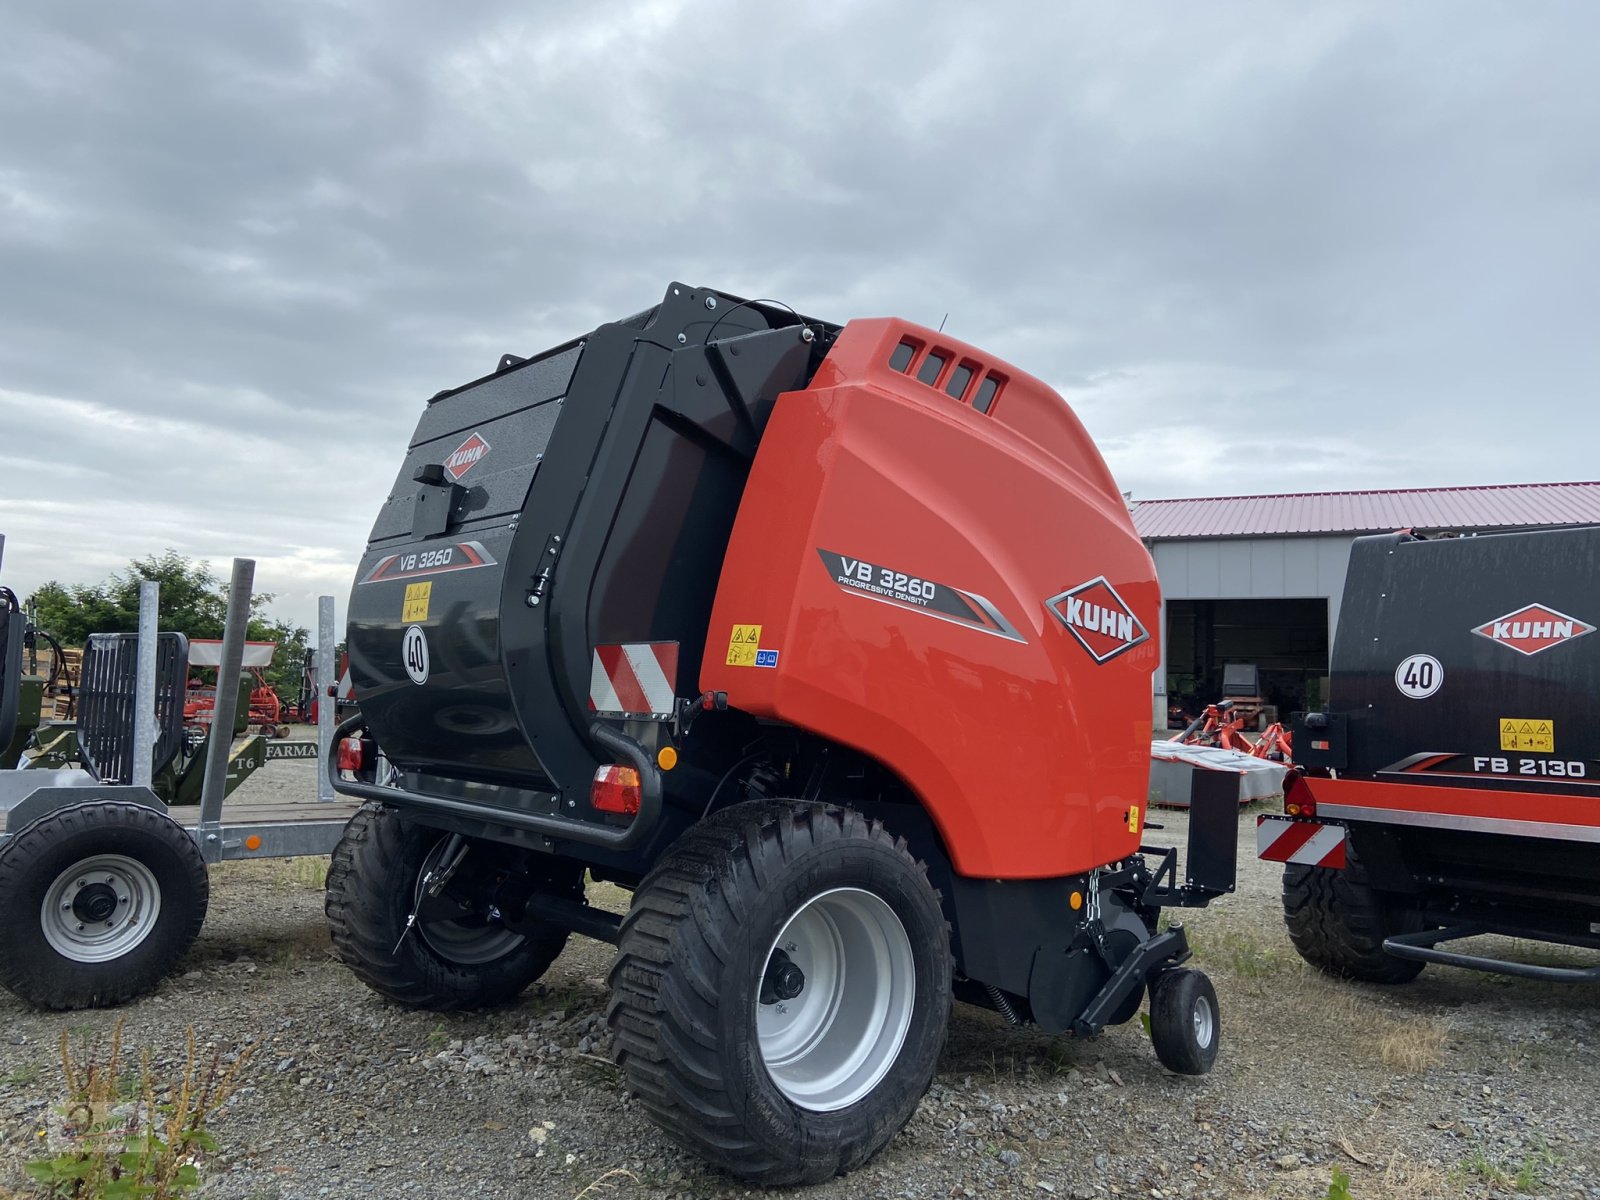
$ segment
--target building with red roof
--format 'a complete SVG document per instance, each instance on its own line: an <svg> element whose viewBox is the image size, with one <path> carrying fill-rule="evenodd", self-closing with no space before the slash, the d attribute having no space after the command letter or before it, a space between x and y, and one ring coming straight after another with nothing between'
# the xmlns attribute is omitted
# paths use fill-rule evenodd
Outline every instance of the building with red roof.
<svg viewBox="0 0 1600 1200"><path fill-rule="evenodd" d="M1130 502L1133 523L1154 557L1163 590L1162 638L1163 665L1156 678L1157 714L1177 706L1190 713L1221 696L1223 665L1248 662L1258 667L1262 694L1284 714L1324 700L1329 651L1338 615L1350 545L1357 536L1411 529L1421 534L1470 536L1565 525L1600 524L1600 481L1147 500Z"/></svg>

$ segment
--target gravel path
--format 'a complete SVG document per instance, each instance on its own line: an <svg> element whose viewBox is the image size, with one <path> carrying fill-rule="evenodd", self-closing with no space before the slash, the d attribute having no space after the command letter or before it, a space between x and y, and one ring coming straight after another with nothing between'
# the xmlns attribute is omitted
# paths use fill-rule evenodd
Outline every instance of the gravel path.
<svg viewBox="0 0 1600 1200"><path fill-rule="evenodd" d="M1527 1195L1600 1200L1600 1140L1591 1117L1600 1095L1600 1011L1593 992L1432 968L1415 984L1394 990L1332 982L1303 967L1286 941L1276 903L1277 872L1253 859L1253 819L1240 819L1240 891L1188 920L1200 964L1212 975L1221 999L1224 1043L1215 1073L1202 1079L1176 1078L1160 1068L1137 1021L1084 1043L1009 1029L993 1014L957 1005L936 1084L907 1129L864 1172L794 1194L816 1200L874 1197L948 1198L994 1194L1071 1197L1326 1197L1335 1168L1348 1173L1357 1200ZM153 1048L158 1069L181 1057L185 1025L216 1046L256 1043L245 1087L213 1129L223 1148L205 1195L233 1200L314 1197L732 1197L751 1193L670 1145L624 1095L606 1058L603 981L611 948L576 937L551 972L513 1007L481 1015L407 1013L370 993L332 959L321 911L322 860L227 865L214 871L211 914L194 952L158 994L123 1010L128 1045ZM43 1014L0 993L0 1194L23 1187L18 1169L49 1106L60 1100L58 1038L108 1031L117 1013ZM260 800L312 794L312 764L279 761L250 781L240 797ZM1164 813L1162 840L1184 837L1184 814Z"/></svg>

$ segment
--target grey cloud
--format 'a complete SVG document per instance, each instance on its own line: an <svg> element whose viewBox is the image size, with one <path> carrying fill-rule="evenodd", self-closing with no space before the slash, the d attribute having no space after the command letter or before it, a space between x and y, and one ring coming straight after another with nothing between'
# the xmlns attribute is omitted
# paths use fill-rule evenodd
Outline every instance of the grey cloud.
<svg viewBox="0 0 1600 1200"><path fill-rule="evenodd" d="M1590 66L1600 15L1592 6L1471 3L1180 6L645 3L445 6L419 3L50 5L0 0L0 438L9 580L92 579L149 550L258 555L302 621L317 586L340 592L423 397L484 372L504 350L528 352L650 303L673 277L781 299L833 319L890 313L948 327L1062 388L1104 447L1124 487L1144 495L1575 478L1592 474L1586 447L1600 345L1593 332L1600 249L1600 82Z"/></svg>

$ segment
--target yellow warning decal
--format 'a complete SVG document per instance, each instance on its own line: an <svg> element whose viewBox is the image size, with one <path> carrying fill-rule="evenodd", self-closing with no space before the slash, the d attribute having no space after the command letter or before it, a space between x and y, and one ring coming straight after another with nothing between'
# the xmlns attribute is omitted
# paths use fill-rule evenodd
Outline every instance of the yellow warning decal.
<svg viewBox="0 0 1600 1200"><path fill-rule="evenodd" d="M1140 808L1136 805L1129 807L1127 818L1127 828L1129 833L1137 833L1139 829Z"/></svg>
<svg viewBox="0 0 1600 1200"><path fill-rule="evenodd" d="M405 592L402 615L402 621L410 623L428 620L432 581L418 583L407 584Z"/></svg>
<svg viewBox="0 0 1600 1200"><path fill-rule="evenodd" d="M1553 753L1555 748L1554 742L1553 721L1546 719L1500 718L1500 744L1502 750Z"/></svg>
<svg viewBox="0 0 1600 1200"><path fill-rule="evenodd" d="M735 624L732 629L726 662L728 666L755 667L763 626L758 624Z"/></svg>

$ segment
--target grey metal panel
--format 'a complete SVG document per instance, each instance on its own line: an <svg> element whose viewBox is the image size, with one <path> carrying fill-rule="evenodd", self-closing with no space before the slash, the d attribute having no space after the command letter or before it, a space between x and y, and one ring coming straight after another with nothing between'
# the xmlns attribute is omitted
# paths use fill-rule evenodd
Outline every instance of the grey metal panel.
<svg viewBox="0 0 1600 1200"><path fill-rule="evenodd" d="M214 844L216 857L221 860L252 859L325 855L331 853L341 838L349 818L345 815L327 817L318 812L320 819L268 822L256 824L224 824L218 833L204 835L218 839ZM259 846L252 850L246 844L251 837L260 838Z"/></svg>
<svg viewBox="0 0 1600 1200"><path fill-rule="evenodd" d="M1251 569L1250 583L1252 596L1263 598L1281 598L1292 594L1286 588L1286 548L1283 542L1270 539L1252 539L1247 543L1249 550Z"/></svg>
<svg viewBox="0 0 1600 1200"><path fill-rule="evenodd" d="M1219 596L1235 597L1252 595L1251 582L1251 555L1248 541L1218 543L1216 549L1220 570L1221 580Z"/></svg>
<svg viewBox="0 0 1600 1200"><path fill-rule="evenodd" d="M1185 546L1184 551L1185 564L1191 590L1189 594L1196 596L1216 596L1222 592L1222 565L1220 557L1210 544L1203 547Z"/></svg>
<svg viewBox="0 0 1600 1200"><path fill-rule="evenodd" d="M1324 595L1321 573L1322 548L1318 539L1293 539L1279 543L1282 550L1284 574L1284 595L1296 597L1311 597Z"/></svg>
<svg viewBox="0 0 1600 1200"><path fill-rule="evenodd" d="M1251 538L1158 542L1150 547L1165 599L1337 598L1342 591L1351 538L1341 536L1325 538Z"/></svg>

